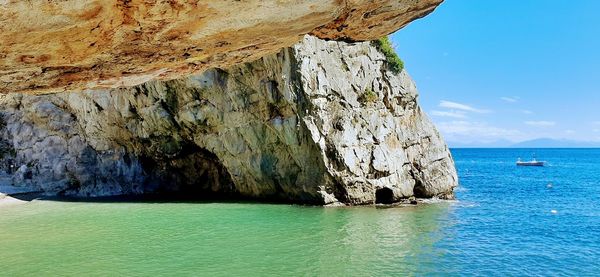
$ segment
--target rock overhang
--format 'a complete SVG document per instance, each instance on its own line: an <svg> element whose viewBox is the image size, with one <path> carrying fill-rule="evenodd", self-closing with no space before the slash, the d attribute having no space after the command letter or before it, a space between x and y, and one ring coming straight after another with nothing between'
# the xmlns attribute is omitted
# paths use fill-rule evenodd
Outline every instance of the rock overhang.
<svg viewBox="0 0 600 277"><path fill-rule="evenodd" d="M109 88L133 86L154 79L173 79L200 72L210 68L222 68L254 60L295 43L308 33L323 39L351 41L372 40L388 34L433 11L444 0L363 0L289 1L265 0L231 1L191 1L99 0L82 1L74 0L5 0L0 2L0 93L23 92L37 93L70 91L92 88Z"/></svg>

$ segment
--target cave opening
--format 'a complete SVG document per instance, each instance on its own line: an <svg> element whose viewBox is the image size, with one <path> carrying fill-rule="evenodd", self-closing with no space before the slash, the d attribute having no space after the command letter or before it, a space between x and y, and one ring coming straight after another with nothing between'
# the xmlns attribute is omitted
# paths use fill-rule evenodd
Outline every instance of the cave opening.
<svg viewBox="0 0 600 277"><path fill-rule="evenodd" d="M377 189L375 193L375 203L378 204L392 204L394 201L394 196L393 191L389 188L384 187L384 188Z"/></svg>
<svg viewBox="0 0 600 277"><path fill-rule="evenodd" d="M413 195L418 198L427 198L426 190L422 181L413 174L413 175L415 179L415 184L413 190Z"/></svg>
<svg viewBox="0 0 600 277"><path fill-rule="evenodd" d="M151 194L153 197L169 199L204 200L226 199L235 198L237 192L230 175L226 169L215 154L192 143L184 142L178 152L171 155L160 152L148 153L139 158L144 170L147 175L147 182L151 183L147 194Z"/></svg>

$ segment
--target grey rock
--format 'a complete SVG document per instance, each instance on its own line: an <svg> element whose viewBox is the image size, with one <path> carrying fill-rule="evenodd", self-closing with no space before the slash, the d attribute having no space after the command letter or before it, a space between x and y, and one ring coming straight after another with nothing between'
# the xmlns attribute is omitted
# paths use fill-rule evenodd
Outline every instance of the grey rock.
<svg viewBox="0 0 600 277"><path fill-rule="evenodd" d="M171 81L152 81L136 87L42 95L10 94L0 96L0 106L3 120L0 139L1 160L0 168L21 184L53 194L92 196L153 193L181 193L203 197L241 197L329 205L397 202L414 196L452 198L457 179L452 158L440 135L418 106L416 86L405 71L395 74L387 70L385 57L368 42L352 43L325 41L307 36L299 44L252 62L225 69L211 69L202 74ZM9 163L23 165L14 173L7 167Z"/></svg>
<svg viewBox="0 0 600 277"><path fill-rule="evenodd" d="M21 165L17 170L12 177L13 178L13 182L12 183L17 185L24 186L31 186L31 181L33 174L31 170L29 169L27 165Z"/></svg>

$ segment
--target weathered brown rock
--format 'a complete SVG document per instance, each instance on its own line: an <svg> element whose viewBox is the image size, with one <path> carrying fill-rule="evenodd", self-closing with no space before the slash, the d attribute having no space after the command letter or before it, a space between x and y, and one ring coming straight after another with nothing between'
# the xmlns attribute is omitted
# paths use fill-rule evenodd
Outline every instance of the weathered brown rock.
<svg viewBox="0 0 600 277"><path fill-rule="evenodd" d="M42 92L76 90L86 88L111 88L136 85L152 79L171 79L217 67L224 67L253 60L293 44L309 33L325 39L346 40L372 40L399 29L411 21L430 13L442 0L356 0L290 1L268 0L227 1L159 0L0 0L0 93L21 92Z"/></svg>

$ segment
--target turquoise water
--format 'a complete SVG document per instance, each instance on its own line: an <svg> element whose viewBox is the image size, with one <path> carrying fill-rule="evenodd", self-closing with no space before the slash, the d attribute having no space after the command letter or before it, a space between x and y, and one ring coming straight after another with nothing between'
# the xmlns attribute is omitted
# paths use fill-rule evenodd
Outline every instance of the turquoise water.
<svg viewBox="0 0 600 277"><path fill-rule="evenodd" d="M207 276L323 275L329 276L451 275L595 275L600 273L600 150L536 150L538 158L550 162L546 168L517 168L514 164L517 157L528 158L533 150L495 150L457 149L453 151L461 181L457 196L460 201L429 204L412 207L380 209L372 207L328 208L280 205L232 203L92 203L39 201L0 207L0 276L32 275L89 276L146 276L150 275Z"/></svg>

